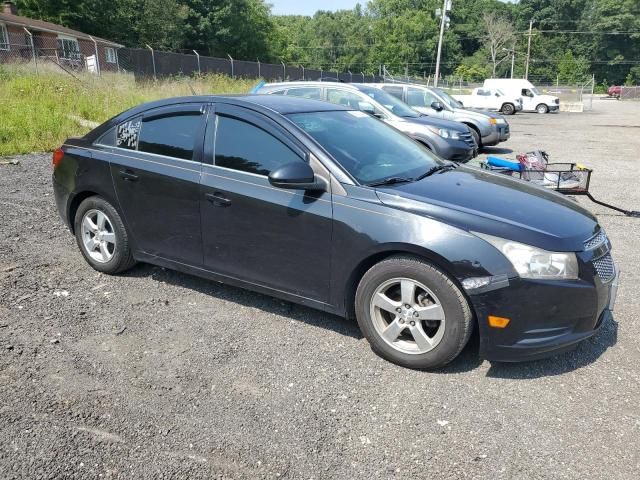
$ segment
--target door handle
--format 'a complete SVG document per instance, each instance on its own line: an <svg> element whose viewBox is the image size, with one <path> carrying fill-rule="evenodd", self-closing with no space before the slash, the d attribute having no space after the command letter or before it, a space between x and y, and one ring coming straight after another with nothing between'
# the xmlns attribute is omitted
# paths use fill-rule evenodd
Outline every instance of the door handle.
<svg viewBox="0 0 640 480"><path fill-rule="evenodd" d="M121 170L120 172L121 178L125 180L126 181L132 182L136 182L137 181L139 177L133 173L133 171L126 169L128 170Z"/></svg>
<svg viewBox="0 0 640 480"><path fill-rule="evenodd" d="M231 199L224 197L221 192L217 192L213 193L209 193L205 194L205 197L208 201L216 206L220 206L224 207L232 205Z"/></svg>

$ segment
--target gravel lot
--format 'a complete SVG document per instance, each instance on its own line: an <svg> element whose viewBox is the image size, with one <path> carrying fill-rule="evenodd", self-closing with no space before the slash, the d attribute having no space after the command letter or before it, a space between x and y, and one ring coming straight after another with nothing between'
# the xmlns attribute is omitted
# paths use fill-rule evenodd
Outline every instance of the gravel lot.
<svg viewBox="0 0 640 480"><path fill-rule="evenodd" d="M373 354L353 323L317 311L144 264L117 278L95 273L85 262L55 211L50 180L50 154L36 154L19 157L20 165L0 165L0 479L17 478L295 478L316 479L347 478L636 479L640 470L640 302L637 292L640 287L640 219L627 218L587 202L613 239L615 258L623 273L614 322L572 352L547 360L522 364L494 364L477 359L477 338L452 365L437 374L412 371L385 362ZM593 113L548 115L522 114L510 118L513 138L493 154L544 148L558 161L575 159L596 169L592 189L598 198L640 210L638 155L640 148L640 104L595 100Z"/></svg>

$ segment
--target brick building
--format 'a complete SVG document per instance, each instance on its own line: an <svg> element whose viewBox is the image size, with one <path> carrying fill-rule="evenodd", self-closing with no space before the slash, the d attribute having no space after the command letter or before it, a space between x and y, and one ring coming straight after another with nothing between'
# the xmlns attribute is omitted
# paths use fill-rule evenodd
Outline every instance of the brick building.
<svg viewBox="0 0 640 480"><path fill-rule="evenodd" d="M114 42L96 37L52 23L20 16L14 3L6 0L0 8L0 63L37 61L42 62L54 62L66 67L77 69L88 69L94 71L115 71L119 70L118 61L118 49L123 46Z"/></svg>

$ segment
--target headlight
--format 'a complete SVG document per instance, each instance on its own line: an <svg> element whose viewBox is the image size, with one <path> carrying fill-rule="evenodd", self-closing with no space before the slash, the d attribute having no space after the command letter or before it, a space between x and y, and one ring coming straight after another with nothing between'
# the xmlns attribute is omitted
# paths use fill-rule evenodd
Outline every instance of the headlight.
<svg viewBox="0 0 640 480"><path fill-rule="evenodd" d="M484 234L473 233L488 242L501 252L512 264L519 276L523 278L553 280L569 280L578 278L578 266L576 254L572 252L551 252L509 240Z"/></svg>
<svg viewBox="0 0 640 480"><path fill-rule="evenodd" d="M460 139L460 133L457 131L452 130L448 129L441 129L434 127L428 127L431 131L445 139L452 139L456 140Z"/></svg>
<svg viewBox="0 0 640 480"><path fill-rule="evenodd" d="M501 118L497 118L499 119L494 119L496 122L496 124L500 124L501 125L506 124L506 120Z"/></svg>

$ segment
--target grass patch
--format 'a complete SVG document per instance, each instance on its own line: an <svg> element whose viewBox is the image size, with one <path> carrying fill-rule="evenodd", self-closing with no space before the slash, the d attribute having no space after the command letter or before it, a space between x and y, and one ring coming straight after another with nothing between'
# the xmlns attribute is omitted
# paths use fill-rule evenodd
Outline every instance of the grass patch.
<svg viewBox="0 0 640 480"><path fill-rule="evenodd" d="M33 152L52 151L63 143L67 137L84 135L89 129L81 126L69 116L74 116L101 123L127 109L142 103L163 98L192 95L192 89L199 94L246 93L258 82L254 79L234 79L221 75L207 75L199 77L177 77L159 81L135 82L133 76L125 74L104 74L100 77L88 73L78 75L80 81L63 72L41 71L37 74L30 69L0 65L0 156L5 156Z"/></svg>

